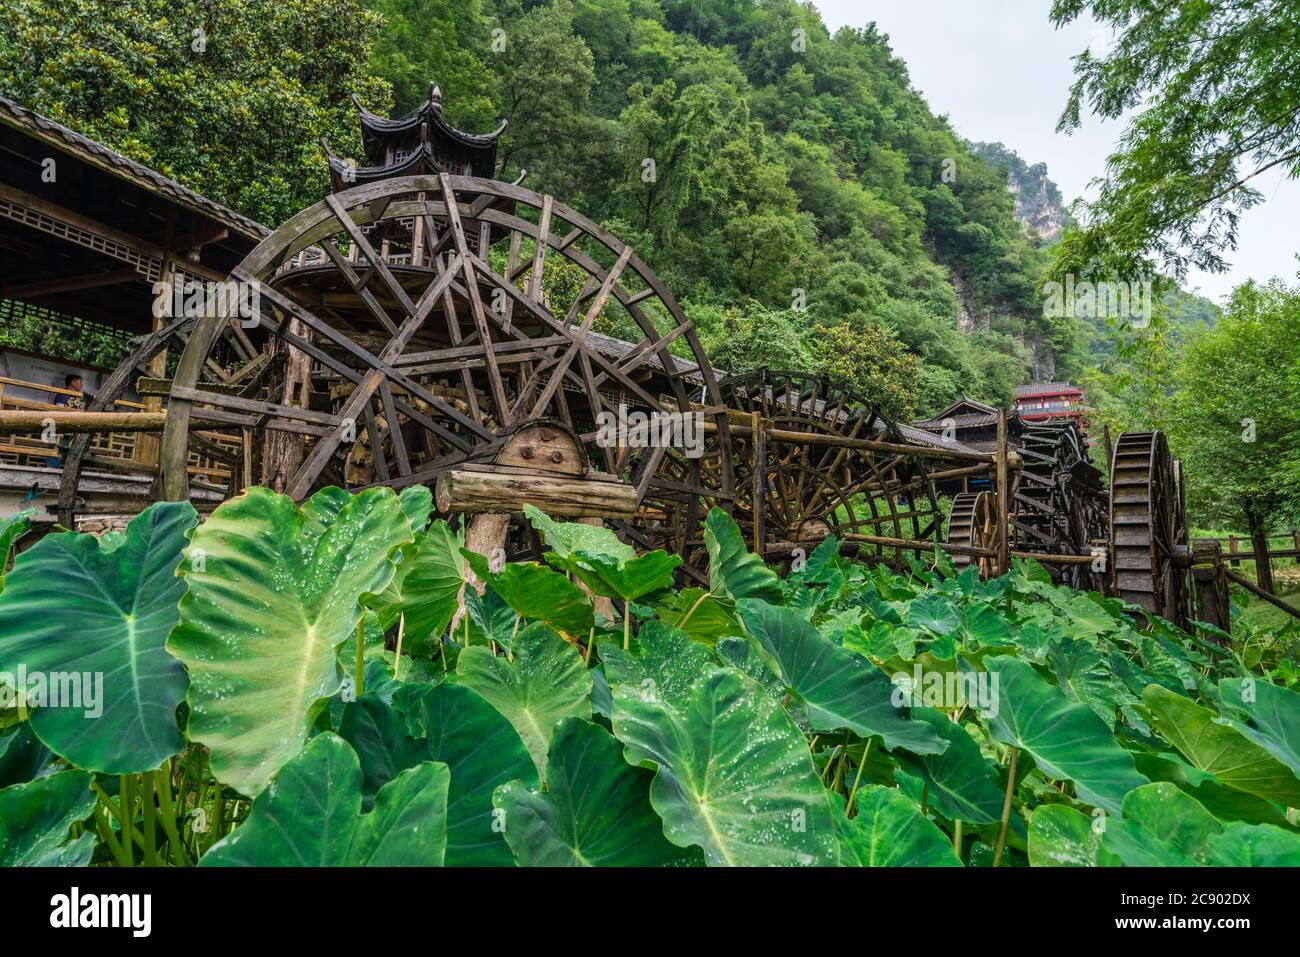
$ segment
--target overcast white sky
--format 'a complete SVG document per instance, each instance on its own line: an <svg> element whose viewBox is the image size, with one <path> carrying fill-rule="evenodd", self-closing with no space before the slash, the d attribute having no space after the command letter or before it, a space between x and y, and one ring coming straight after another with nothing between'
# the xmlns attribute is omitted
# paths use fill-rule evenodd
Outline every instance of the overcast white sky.
<svg viewBox="0 0 1300 957"><path fill-rule="evenodd" d="M874 20L907 65L912 82L937 114L947 114L959 134L972 141L1002 141L1030 163L1047 162L1050 177L1060 186L1067 203L1088 193L1088 182L1099 176L1123 126L1086 117L1082 129L1067 137L1054 131L1073 77L1071 56L1107 36L1091 22L1076 22L1059 31L1047 20L1051 0L813 0L832 32L842 25L861 27ZM1254 181L1266 200L1241 219L1238 250L1227 255L1231 269L1223 274L1192 273L1187 284L1216 301L1246 278L1296 280L1300 211L1300 182L1285 180L1280 172L1271 171Z"/></svg>

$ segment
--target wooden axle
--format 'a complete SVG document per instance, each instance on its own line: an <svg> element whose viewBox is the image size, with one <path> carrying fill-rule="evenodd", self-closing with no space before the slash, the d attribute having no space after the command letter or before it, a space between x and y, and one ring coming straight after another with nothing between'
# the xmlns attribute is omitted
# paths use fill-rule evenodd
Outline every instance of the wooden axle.
<svg viewBox="0 0 1300 957"><path fill-rule="evenodd" d="M995 453L939 448L922 445L916 445L772 428L766 428L762 430L770 440L794 444L823 445L856 449L939 460L953 460L995 464L997 457ZM733 435L747 436L753 433L752 426L730 425L730 430ZM1010 453L1009 460L1014 462L1013 468L1019 468L1021 464L1020 456ZM705 431L716 430L716 423L706 419L704 425Z"/></svg>
<svg viewBox="0 0 1300 957"><path fill-rule="evenodd" d="M435 498L439 512L482 513L521 513L525 504L531 504L554 516L577 518L630 519L637 512L637 487L619 481L593 477L570 477L532 473L519 469L463 467L441 473L436 481Z"/></svg>

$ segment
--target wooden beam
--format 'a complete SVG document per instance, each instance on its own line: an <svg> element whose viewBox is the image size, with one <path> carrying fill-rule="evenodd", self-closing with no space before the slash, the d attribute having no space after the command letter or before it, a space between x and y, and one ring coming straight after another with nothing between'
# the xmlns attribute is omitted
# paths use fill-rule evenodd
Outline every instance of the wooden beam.
<svg viewBox="0 0 1300 957"><path fill-rule="evenodd" d="M7 411L0 411L0 434L6 435L25 434L39 434L52 423L57 433L70 434L137 431L152 432L162 432L166 417L165 413L134 412L130 413L108 412L91 412L80 410L54 411Z"/></svg>
<svg viewBox="0 0 1300 957"><path fill-rule="evenodd" d="M0 288L0 298L18 299L48 295L77 290L103 287L143 278L133 267L113 270L8 286Z"/></svg>
<svg viewBox="0 0 1300 957"><path fill-rule="evenodd" d="M437 479L435 497L438 510L443 513L522 513L524 505L533 504L551 515L580 518L629 519L637 512L637 494L635 486L623 482L548 475L466 469L454 469L442 473Z"/></svg>

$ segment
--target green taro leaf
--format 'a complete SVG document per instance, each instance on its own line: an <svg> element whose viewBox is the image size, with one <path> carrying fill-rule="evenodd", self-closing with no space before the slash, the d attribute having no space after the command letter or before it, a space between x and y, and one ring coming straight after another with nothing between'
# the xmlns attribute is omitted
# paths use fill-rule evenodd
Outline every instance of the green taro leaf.
<svg viewBox="0 0 1300 957"><path fill-rule="evenodd" d="M943 752L948 745L926 724L908 720L906 709L895 705L895 688L887 676L869 661L826 640L813 626L788 609L747 598L738 603L738 611L748 633L775 662L786 685L807 706L810 723L821 731L848 728L861 736L880 735L888 748L904 748L918 753L935 754Z"/></svg>
<svg viewBox="0 0 1300 957"><path fill-rule="evenodd" d="M418 535L424 532L429 524L433 503L433 494L429 487L422 485L411 485L402 489L399 493L399 499L402 509L408 520L414 534Z"/></svg>
<svg viewBox="0 0 1300 957"><path fill-rule="evenodd" d="M921 778L928 787L928 799L931 806L947 818L978 824L1000 821L1005 791L996 770L964 728L954 723L941 711L926 707L914 707L909 714L913 721L928 724L940 738L948 742L947 750L939 754L914 755L902 750L893 756L904 770Z"/></svg>
<svg viewBox="0 0 1300 957"><path fill-rule="evenodd" d="M108 774L124 774L152 770L185 745L175 715L188 687L185 669L163 646L178 617L177 607L186 584L175 575L197 514L188 503L157 503L130 521L124 541L112 551L104 551L93 536L68 532L48 535L19 557L0 600L0 672L15 675L21 665L67 691L74 675L82 692L74 707L64 697L59 707L36 707L31 716L31 728L45 745L75 766Z"/></svg>
<svg viewBox="0 0 1300 957"><path fill-rule="evenodd" d="M781 583L775 572L766 566L760 557L747 551L740 529L734 520L719 508L713 507L706 517L704 539L709 558L711 593L716 597L725 597L734 600L749 598L779 604L782 599Z"/></svg>
<svg viewBox="0 0 1300 957"><path fill-rule="evenodd" d="M340 644L356 636L362 597L383 591L395 571L390 555L413 536L396 494L386 488L369 489L353 497L318 534L307 535L307 519L288 498L263 488L253 488L218 507L194 535L186 578L189 589L181 603L181 620L168 639L168 649L187 665L191 677L189 737L209 747L213 772L217 779L250 797L259 794L277 770L301 751L320 702L339 691L342 680L335 656Z"/></svg>
<svg viewBox="0 0 1300 957"><path fill-rule="evenodd" d="M461 538L442 520L437 520L418 536L413 547L409 548L395 576L400 598L400 612L405 615L404 640L414 643L440 637L451 621L459 605L459 592L465 580L464 560L460 552Z"/></svg>
<svg viewBox="0 0 1300 957"><path fill-rule="evenodd" d="M398 710L374 695L366 694L345 705L337 733L355 750L362 773L363 808L369 809L378 791L403 771L429 759L426 742L407 733L406 721Z"/></svg>
<svg viewBox="0 0 1300 957"><path fill-rule="evenodd" d="M656 609L660 619L684 631L696 640L712 645L722 638L740 635L743 631L729 603L720 600L704 590L696 588L688 588L674 594Z"/></svg>
<svg viewBox="0 0 1300 957"><path fill-rule="evenodd" d="M1285 765L1234 728L1217 722L1215 713L1182 696L1154 683L1146 689L1143 698L1152 715L1155 730L1178 749L1193 766L1214 776L1222 784L1290 807L1300 807L1300 779Z"/></svg>
<svg viewBox="0 0 1300 957"><path fill-rule="evenodd" d="M593 609L589 595L559 572L534 562L506 564L499 575L492 574L487 558L467 549L460 549L479 580L487 582L518 615L526 619L545 622L568 634L586 636L594 625Z"/></svg>
<svg viewBox="0 0 1300 957"><path fill-rule="evenodd" d="M653 773L625 763L619 743L601 727L577 718L567 718L556 724L548 751L546 791L517 780L498 787L493 803L504 812L505 835L516 860L521 866L659 866L681 860L684 851L665 840L662 822L649 803L649 789Z"/></svg>
<svg viewBox="0 0 1300 957"><path fill-rule="evenodd" d="M1059 688L1072 700L1089 706L1110 729L1114 730L1117 697L1111 672L1096 651L1085 642L1067 638L1060 644L1054 644L1048 647L1048 660L1056 674Z"/></svg>
<svg viewBox="0 0 1300 957"><path fill-rule="evenodd" d="M681 557L661 551L650 551L638 557L618 563L600 558L579 551L575 553L577 561L569 563L569 569L595 593L628 601L634 601L663 592L673 586L673 573L682 561Z"/></svg>
<svg viewBox="0 0 1300 957"><path fill-rule="evenodd" d="M600 653L610 686L628 686L640 693L654 693L678 709L682 707L689 696L699 675L715 665L706 645L693 640L683 632L658 621L649 621L641 625L634 651L623 651L616 636L601 644Z"/></svg>
<svg viewBox="0 0 1300 957"><path fill-rule="evenodd" d="M906 624L911 627L925 630L939 636L947 636L962 627L962 622L954 608L951 600L941 595L927 591L912 601L907 609Z"/></svg>
<svg viewBox="0 0 1300 957"><path fill-rule="evenodd" d="M1272 825L1249 825L1239 822L1225 823L1223 833L1209 837L1212 864L1216 866L1241 867L1300 867L1300 836L1293 831Z"/></svg>
<svg viewBox="0 0 1300 957"><path fill-rule="evenodd" d="M664 834L678 847L701 846L710 865L720 866L835 864L838 852L829 805L804 738L787 713L752 680L731 669L714 668L700 676L681 709L658 696L629 685L614 687L613 727L630 764L657 769L650 791L650 802L663 820Z"/></svg>
<svg viewBox="0 0 1300 957"><path fill-rule="evenodd" d="M1120 866L1121 860L1103 847L1100 826L1094 828L1094 819L1070 807L1050 804L1039 806L1032 812L1029 823L1028 857L1031 866L1112 867Z"/></svg>
<svg viewBox="0 0 1300 957"><path fill-rule="evenodd" d="M1170 783L1160 782L1134 791L1125 800L1123 821L1108 820L1103 840L1106 848L1116 854L1129 866L1300 866L1300 835L1270 824L1220 823L1197 801Z"/></svg>
<svg viewBox="0 0 1300 957"><path fill-rule="evenodd" d="M1113 814L1119 814L1125 793L1149 783L1146 778L1137 772L1132 755L1120 746L1102 720L1087 706L1070 701L1057 689L1046 682L1029 665L1009 656L993 656L984 660L989 673L998 675L997 711L987 722L991 734L996 740L1028 751L1048 777L1074 781L1080 798Z"/></svg>
<svg viewBox="0 0 1300 957"><path fill-rule="evenodd" d="M1012 638L1012 630L1002 613L990 604L979 603L967 606L962 612L962 629L966 640L974 646L998 645L1008 643ZM972 570L976 567L972 563L967 570Z"/></svg>
<svg viewBox="0 0 1300 957"><path fill-rule="evenodd" d="M485 645L493 641L504 649L509 650L519 623L519 618L514 611L495 591L490 585L485 585L483 594L479 595L474 588L466 588L464 597L467 611L472 626L471 631L474 643Z"/></svg>
<svg viewBox="0 0 1300 957"><path fill-rule="evenodd" d="M204 855L200 866L312 867L367 866L443 866L445 854L447 798L450 775L446 765L427 761L404 771L378 791L372 812L362 814L362 774L357 755L344 739L327 732L314 738L304 750L280 769L273 782L254 799L246 821Z"/></svg>
<svg viewBox="0 0 1300 957"><path fill-rule="evenodd" d="M0 788L27 782L47 774L59 767L56 756L35 736L28 721L0 732Z"/></svg>
<svg viewBox="0 0 1300 957"><path fill-rule="evenodd" d="M841 846L841 863L848 866L875 867L960 867L961 863L945 833L920 814L916 806L896 789L875 785L864 785L858 789L854 802L857 815L851 819L845 818L842 810L836 809L836 824ZM843 801L836 796L837 805Z"/></svg>
<svg viewBox="0 0 1300 957"><path fill-rule="evenodd" d="M74 840L70 839L69 829L73 824L89 817L98 798L91 789L92 775L83 771L75 770L59 772L27 783L0 789L0 867L41 866L87 866L94 851L95 839L89 831Z"/></svg>
<svg viewBox="0 0 1300 957"><path fill-rule="evenodd" d="M1230 726L1268 752L1300 776L1300 693L1254 678L1236 678L1219 681L1219 687L1224 715Z"/></svg>
<svg viewBox="0 0 1300 957"><path fill-rule="evenodd" d="M428 758L447 764L451 774L447 811L447 843L446 862L448 866L509 866L512 862L510 850L494 826L493 793L501 785L512 780L534 788L539 780L534 764L521 739L506 718L476 692L465 686L440 684L421 697L416 715L426 735Z"/></svg>
<svg viewBox="0 0 1300 957"><path fill-rule="evenodd" d="M9 556L15 542L29 531L31 517L36 513L35 509L27 508L7 518L0 518L0 592L3 592Z"/></svg>
<svg viewBox="0 0 1300 957"><path fill-rule="evenodd" d="M336 486L331 486L320 489L299 506L302 516L302 527L301 536L304 541L314 543L337 520L339 513L352 501L352 493Z"/></svg>
<svg viewBox="0 0 1300 957"><path fill-rule="evenodd" d="M544 623L534 623L519 633L513 644L513 661L494 655L486 648L477 645L462 651L457 666L459 682L482 696L510 722L527 749L541 777L545 777L547 749L554 725L564 717L591 718L589 695L592 689L592 679L577 649Z"/></svg>
<svg viewBox="0 0 1300 957"><path fill-rule="evenodd" d="M1123 802L1123 820L1111 819L1107 821L1103 838L1105 848L1119 857L1128 867L1179 867L1208 865L1211 861L1210 838L1222 832L1222 825L1198 802L1169 782L1159 782L1133 790Z"/></svg>
<svg viewBox="0 0 1300 957"><path fill-rule="evenodd" d="M636 549L620 541L613 531L600 525L589 525L578 522L557 522L533 505L524 505L524 514L542 536L545 543L553 552L557 559L566 560L578 552L619 565L636 558Z"/></svg>

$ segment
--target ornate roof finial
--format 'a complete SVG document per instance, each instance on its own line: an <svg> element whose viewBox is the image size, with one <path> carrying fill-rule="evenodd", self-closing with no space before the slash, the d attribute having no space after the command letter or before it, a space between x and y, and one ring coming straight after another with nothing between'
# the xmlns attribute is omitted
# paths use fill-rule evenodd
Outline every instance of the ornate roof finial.
<svg viewBox="0 0 1300 957"><path fill-rule="evenodd" d="M429 86L429 101L432 108L441 113L442 105L442 97L440 89L435 83L431 82Z"/></svg>

